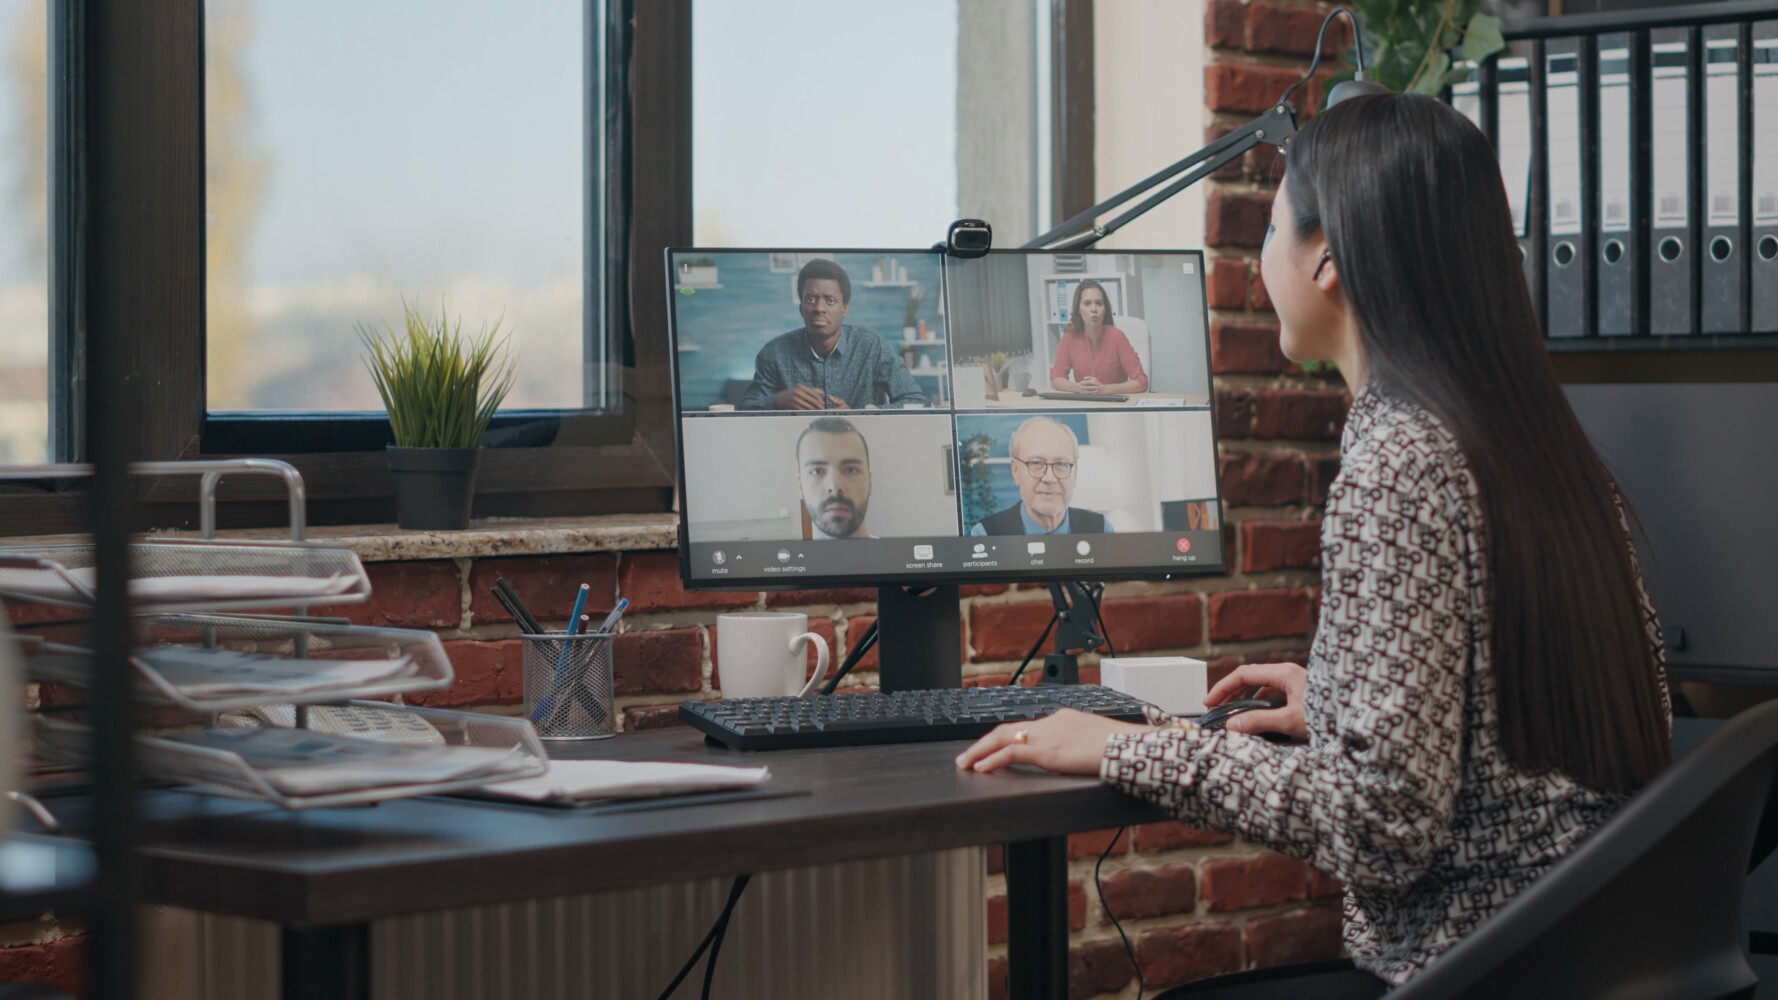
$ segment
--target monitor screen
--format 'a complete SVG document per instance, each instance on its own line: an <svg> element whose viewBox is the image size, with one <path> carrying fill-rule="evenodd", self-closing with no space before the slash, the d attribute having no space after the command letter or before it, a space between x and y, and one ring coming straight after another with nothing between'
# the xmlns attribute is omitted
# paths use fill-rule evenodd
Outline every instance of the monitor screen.
<svg viewBox="0 0 1778 1000"><path fill-rule="evenodd" d="M1225 571L1201 252L1002 251L967 260L928 250L667 250L681 492L681 570L688 586L722 589L1160 577Z"/></svg>

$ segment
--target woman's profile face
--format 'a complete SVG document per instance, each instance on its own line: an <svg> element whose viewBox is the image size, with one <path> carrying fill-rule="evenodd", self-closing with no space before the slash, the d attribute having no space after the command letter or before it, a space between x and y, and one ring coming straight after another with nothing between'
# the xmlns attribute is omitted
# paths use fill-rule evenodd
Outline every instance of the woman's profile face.
<svg viewBox="0 0 1778 1000"><path fill-rule="evenodd" d="M1098 287L1090 287L1082 290L1079 310L1083 323L1090 327L1096 327L1102 324L1104 320L1106 308L1104 293Z"/></svg>
<svg viewBox="0 0 1778 1000"><path fill-rule="evenodd" d="M1285 356L1295 362L1325 361L1334 359L1341 316L1338 305L1338 291L1326 288L1316 279L1326 247L1319 232L1297 234L1286 182L1280 184L1272 204L1271 219L1259 262L1267 293L1280 320L1280 347Z"/></svg>

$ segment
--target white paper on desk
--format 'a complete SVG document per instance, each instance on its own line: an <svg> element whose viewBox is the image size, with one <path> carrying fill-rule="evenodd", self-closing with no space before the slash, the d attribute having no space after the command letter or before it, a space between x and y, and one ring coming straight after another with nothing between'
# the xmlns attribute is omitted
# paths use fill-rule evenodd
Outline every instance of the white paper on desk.
<svg viewBox="0 0 1778 1000"><path fill-rule="evenodd" d="M694 764L592 760L551 761L547 772L540 776L495 783L481 787L480 792L536 802L562 802L643 797L759 786L771 778L768 767L749 768Z"/></svg>
<svg viewBox="0 0 1778 1000"><path fill-rule="evenodd" d="M333 596L348 592L356 582L353 576L341 574L319 577L218 574L199 576L138 577L130 581L130 595L133 600L155 602L288 598L309 598ZM89 588L94 586L91 569L72 571Z"/></svg>
<svg viewBox="0 0 1778 1000"><path fill-rule="evenodd" d="M302 599L335 596L349 592L357 581L353 575L339 574L320 577L221 574L134 578L130 582L130 597L134 600L148 602L201 601L282 598ZM87 602L96 585L95 569L86 567L69 570L66 574L89 593L83 594L51 568L0 568L0 591L43 599Z"/></svg>
<svg viewBox="0 0 1778 1000"><path fill-rule="evenodd" d="M0 567L0 593L16 594L20 596L53 600L71 600L85 602L91 598L78 592L59 572L47 568L25 567ZM90 587L90 580L82 582Z"/></svg>
<svg viewBox="0 0 1778 1000"><path fill-rule="evenodd" d="M238 651L175 646L163 646L137 651L133 657L159 674L169 683L193 697L259 694L293 694L357 688L415 673L416 665L410 656L381 660L336 660L290 659Z"/></svg>
<svg viewBox="0 0 1778 1000"><path fill-rule="evenodd" d="M237 754L276 790L287 795L308 795L459 780L516 772L531 766L531 758L519 751L472 747L394 745L311 731L268 727L256 729L209 729L170 734L163 739ZM164 759L170 769L177 766L178 757L163 757L151 744L141 749L145 766Z"/></svg>

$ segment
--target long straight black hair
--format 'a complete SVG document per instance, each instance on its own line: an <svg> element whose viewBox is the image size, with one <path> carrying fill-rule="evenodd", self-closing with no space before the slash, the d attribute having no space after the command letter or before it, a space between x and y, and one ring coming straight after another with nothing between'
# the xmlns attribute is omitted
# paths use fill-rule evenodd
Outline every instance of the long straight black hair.
<svg viewBox="0 0 1778 1000"><path fill-rule="evenodd" d="M1534 772L1559 771L1596 790L1626 795L1653 777L1671 760L1659 662L1646 631L1638 577L1615 484L1584 434L1559 385L1541 340L1496 160L1486 137L1454 109L1421 94L1353 98L1325 111L1304 127L1288 151L1285 179L1298 236L1324 235L1355 319L1370 378L1381 392L1429 410L1455 435L1479 488L1490 582L1492 659L1502 748L1515 765Z"/></svg>

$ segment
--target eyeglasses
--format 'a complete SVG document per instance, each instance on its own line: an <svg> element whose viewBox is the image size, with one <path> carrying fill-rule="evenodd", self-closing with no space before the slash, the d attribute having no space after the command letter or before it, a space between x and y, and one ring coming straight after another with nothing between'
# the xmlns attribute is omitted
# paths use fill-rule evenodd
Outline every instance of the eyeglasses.
<svg viewBox="0 0 1778 1000"><path fill-rule="evenodd" d="M1059 461L1029 460L1013 459L1025 467L1028 473L1034 478L1042 478L1046 472L1053 471L1055 476L1059 480L1069 479L1075 469L1075 463L1071 461Z"/></svg>

